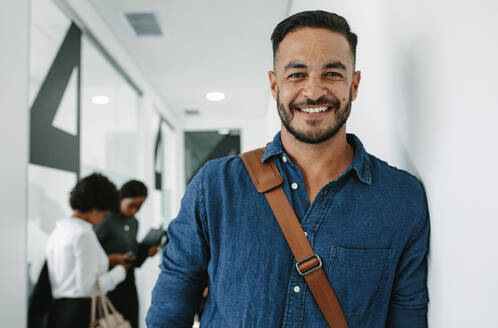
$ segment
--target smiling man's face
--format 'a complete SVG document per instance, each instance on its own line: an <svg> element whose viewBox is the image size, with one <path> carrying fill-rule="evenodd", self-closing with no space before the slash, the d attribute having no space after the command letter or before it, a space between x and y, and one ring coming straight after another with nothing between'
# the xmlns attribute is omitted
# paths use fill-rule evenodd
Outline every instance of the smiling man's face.
<svg viewBox="0 0 498 328"><path fill-rule="evenodd" d="M350 46L346 39L343 35L324 28L313 28L305 27L287 34L279 45L275 58L274 72L269 73L272 93L277 105L282 124L286 131L302 142L314 144L323 142L333 137L343 126L349 116L352 101L356 98L360 77L360 72L354 72L354 61Z"/></svg>

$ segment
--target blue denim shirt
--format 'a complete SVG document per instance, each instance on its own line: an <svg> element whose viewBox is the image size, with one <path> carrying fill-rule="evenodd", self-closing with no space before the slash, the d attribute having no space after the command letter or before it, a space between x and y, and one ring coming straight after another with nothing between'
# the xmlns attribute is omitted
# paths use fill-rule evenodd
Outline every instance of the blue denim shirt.
<svg viewBox="0 0 498 328"><path fill-rule="evenodd" d="M172 221L168 229L170 241L164 250L161 271L152 294L152 303L146 318L148 327L191 327L204 286L209 285L209 293L201 321L201 327L211 328L238 327L328 327L303 278L297 273L293 256L264 195L257 192L239 156L210 161L200 170L187 189L177 218ZM309 204L302 172L287 156L278 133L273 141L268 143L262 161L274 160L283 177L283 188L314 250L322 259L325 272L335 291L351 328L384 327L412 328L427 327L427 258L429 231L429 217L424 190L420 182L409 174L390 166L366 152L360 140L355 135L348 135L348 141L355 149L354 159L348 168L335 180L324 186L311 204Z"/></svg>

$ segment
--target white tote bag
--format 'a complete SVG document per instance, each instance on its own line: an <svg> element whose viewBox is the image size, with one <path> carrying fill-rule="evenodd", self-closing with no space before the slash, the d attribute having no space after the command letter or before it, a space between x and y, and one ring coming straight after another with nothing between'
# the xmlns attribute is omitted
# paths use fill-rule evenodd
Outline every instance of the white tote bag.
<svg viewBox="0 0 498 328"><path fill-rule="evenodd" d="M98 278L93 286L91 308L91 317L90 328L132 328L130 323L124 319L120 313L116 311L116 310L106 295L103 293Z"/></svg>

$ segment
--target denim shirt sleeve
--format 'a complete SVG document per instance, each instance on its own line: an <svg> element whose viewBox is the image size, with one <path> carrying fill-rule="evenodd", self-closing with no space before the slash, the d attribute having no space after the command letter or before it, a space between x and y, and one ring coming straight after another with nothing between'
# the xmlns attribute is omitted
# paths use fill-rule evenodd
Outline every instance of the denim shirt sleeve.
<svg viewBox="0 0 498 328"><path fill-rule="evenodd" d="M161 269L158 279L152 292L151 305L148 311L146 319L147 327L188 327L192 327L194 315L198 312L202 290L207 284L207 265L209 258L208 244L206 235L203 231L203 220L205 223L205 212L203 192L203 182L206 166L204 166L189 185L183 198L178 216L170 224L168 228L169 242L163 251Z"/></svg>
<svg viewBox="0 0 498 328"><path fill-rule="evenodd" d="M426 201L424 196L424 210L419 221L414 227L398 264L395 280L392 293L387 328L424 328L428 326L427 321L427 305L428 301L427 280L427 257L429 245L430 219Z"/></svg>

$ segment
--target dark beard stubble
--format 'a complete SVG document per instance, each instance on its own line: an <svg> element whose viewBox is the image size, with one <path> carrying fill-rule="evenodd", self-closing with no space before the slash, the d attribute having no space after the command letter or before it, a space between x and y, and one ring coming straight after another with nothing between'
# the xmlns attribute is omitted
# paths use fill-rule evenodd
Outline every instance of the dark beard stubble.
<svg viewBox="0 0 498 328"><path fill-rule="evenodd" d="M280 102L279 92L277 92L277 108L281 121L287 130L299 141L310 144L318 144L328 140L336 135L338 132L346 122L351 112L351 105L352 90L350 89L349 99L348 100L345 107L341 110L339 101L336 99L329 99L322 97L314 101L308 99L304 102L297 104L290 103L288 112ZM311 105L331 107L330 111L336 111L336 119L334 123L323 132L319 134L313 132L307 132L296 128L291 125L292 120L298 107L303 106L304 105ZM318 121L311 121L307 124L314 126L318 124Z"/></svg>

